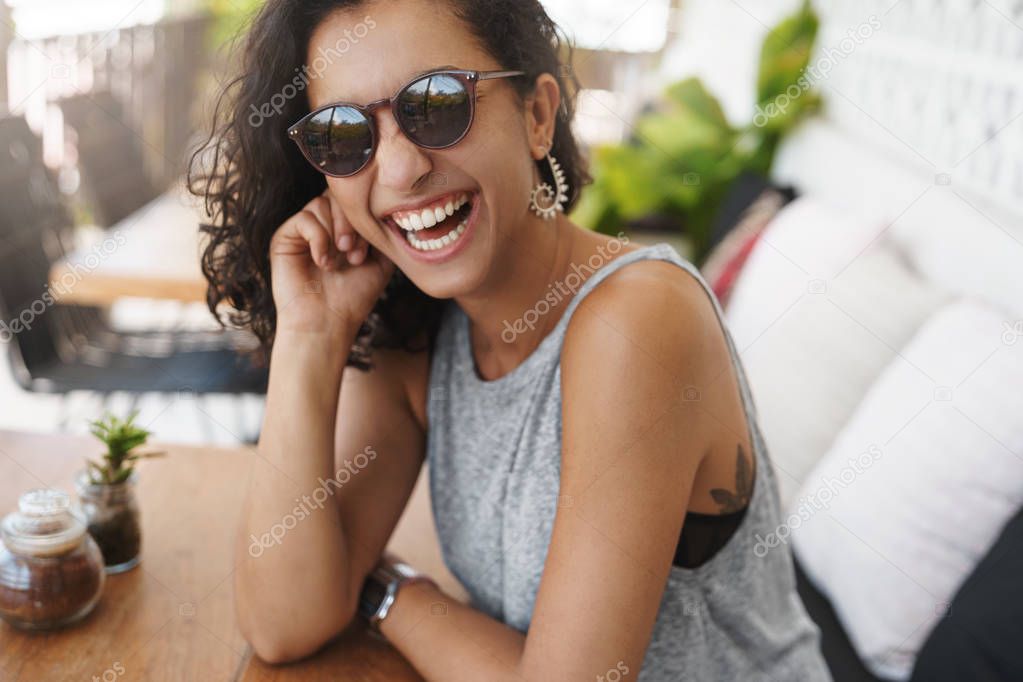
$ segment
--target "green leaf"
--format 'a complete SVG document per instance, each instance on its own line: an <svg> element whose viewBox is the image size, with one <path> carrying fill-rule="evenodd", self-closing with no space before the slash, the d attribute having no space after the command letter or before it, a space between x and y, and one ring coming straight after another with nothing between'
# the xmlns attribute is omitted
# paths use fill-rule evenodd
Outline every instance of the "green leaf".
<svg viewBox="0 0 1023 682"><path fill-rule="evenodd" d="M604 171L602 179L608 193L615 203L620 214L627 220L655 209L661 204L664 193L658 186L658 172L657 161L648 150L625 146L620 147L604 147L594 151Z"/></svg>
<svg viewBox="0 0 1023 682"><path fill-rule="evenodd" d="M687 155L700 150L720 150L727 147L734 134L731 129L723 129L710 123L688 110L680 110L671 114L654 114L641 119L635 127L636 134L647 147L662 154L666 163L675 163L686 159Z"/></svg>
<svg viewBox="0 0 1023 682"><path fill-rule="evenodd" d="M731 128L717 99L707 91L703 83L698 78L692 77L678 82L668 87L665 92L668 101L685 110L689 111L694 116L704 120L707 124L722 130L727 130Z"/></svg>
<svg viewBox="0 0 1023 682"><path fill-rule="evenodd" d="M591 172L593 179L593 183L588 189L582 193L578 202L570 214L571 219L582 226L593 231L611 236L617 235L622 229L623 223L606 182L606 174L599 168L599 160L596 156L592 159Z"/></svg>
<svg viewBox="0 0 1023 682"><path fill-rule="evenodd" d="M135 455L131 451L145 443L151 434L148 430L135 426L134 421L138 415L137 410L123 420L109 413L102 418L91 423L91 433L107 445L107 452L103 455L104 465L91 463L102 475L104 482L109 483L125 480L132 470L132 466L126 466L127 462L134 461L140 458L150 456L145 454Z"/></svg>
<svg viewBox="0 0 1023 682"><path fill-rule="evenodd" d="M225 44L239 36L244 36L244 30L261 7L265 4L265 0L206 0L206 4L214 19L213 24L208 31L207 42L211 52L221 49Z"/></svg>
<svg viewBox="0 0 1023 682"><path fill-rule="evenodd" d="M757 98L759 103L763 104L781 95L791 85L797 82L809 63L819 27L819 21L809 2L804 2L800 9L785 19L768 33L762 46L757 86Z"/></svg>
<svg viewBox="0 0 1023 682"><path fill-rule="evenodd" d="M780 138L808 114L818 109L820 101L807 79L800 80L810 60L819 23L808 1L769 32L763 43L757 82L757 116L748 124L737 128L729 123L720 104L699 79L688 78L671 85L653 111L640 117L627 144L604 146L591 150L591 173L595 179L572 215L586 226L610 235L620 230L623 223L655 213L678 219L692 243L697 264L708 254L710 232L729 187L742 172L769 173ZM769 117L762 115L760 107L774 104L781 95L793 95Z"/></svg>
<svg viewBox="0 0 1023 682"><path fill-rule="evenodd" d="M126 457L126 461L133 461L142 459L157 458L164 457L166 454L166 452L160 451L153 451L155 452L141 453L135 453L130 455Z"/></svg>
<svg viewBox="0 0 1023 682"><path fill-rule="evenodd" d="M86 459L86 465L90 482L97 485L105 483L107 479L105 466L104 467L92 460Z"/></svg>

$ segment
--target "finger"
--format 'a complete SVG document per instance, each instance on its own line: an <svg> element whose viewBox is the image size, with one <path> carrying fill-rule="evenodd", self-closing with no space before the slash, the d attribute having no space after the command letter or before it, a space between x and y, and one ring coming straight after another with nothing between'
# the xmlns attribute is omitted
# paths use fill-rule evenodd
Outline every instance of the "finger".
<svg viewBox="0 0 1023 682"><path fill-rule="evenodd" d="M357 266L362 264L365 260L365 253L360 250L356 250L348 253L347 259L349 264L353 266Z"/></svg>
<svg viewBox="0 0 1023 682"><path fill-rule="evenodd" d="M358 232L353 231L344 233L339 240L338 247L342 252L349 254L358 249L361 244L365 243L365 241Z"/></svg>
<svg viewBox="0 0 1023 682"><path fill-rule="evenodd" d="M331 209L329 200L325 195L321 195L310 201L304 208L304 210L312 213L328 232L329 236L332 232L332 220Z"/></svg>
<svg viewBox="0 0 1023 682"><path fill-rule="evenodd" d="M295 229L308 244L313 261L322 268L328 267L332 256L332 249L330 236L327 229L316 215L312 211L304 210L295 216Z"/></svg>
<svg viewBox="0 0 1023 682"><path fill-rule="evenodd" d="M355 246L348 254L348 262L352 265L360 265L366 261L369 249L369 244L365 240L360 238Z"/></svg>
<svg viewBox="0 0 1023 682"><path fill-rule="evenodd" d="M358 241L358 236L351 224L345 216L339 204L329 192L324 195L327 199L331 217L330 225L332 231L333 241L338 250L343 252L351 250Z"/></svg>
<svg viewBox="0 0 1023 682"><path fill-rule="evenodd" d="M339 206L330 195L329 190L311 201L306 208L316 216L318 221L323 225L327 232L329 239L328 253L330 266L336 266L339 262L343 262L344 258L337 259L338 251L342 251L337 246L336 227L345 223Z"/></svg>

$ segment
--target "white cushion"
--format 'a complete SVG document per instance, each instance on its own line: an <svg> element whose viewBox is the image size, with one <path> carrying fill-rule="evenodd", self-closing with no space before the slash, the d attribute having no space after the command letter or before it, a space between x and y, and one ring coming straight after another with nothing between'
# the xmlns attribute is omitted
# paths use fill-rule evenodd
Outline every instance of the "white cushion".
<svg viewBox="0 0 1023 682"><path fill-rule="evenodd" d="M879 677L907 679L919 648L963 582L1023 501L1023 338L1006 332L1004 315L980 303L965 300L949 304L931 318L876 382L832 447L810 475L784 523L791 529L794 548L810 579L828 596L860 656Z"/></svg>
<svg viewBox="0 0 1023 682"><path fill-rule="evenodd" d="M969 166L987 153L1000 147L1008 152L1011 147L1003 137L983 147L960 168L936 168L918 163L914 152L902 146L909 164L872 144L864 144L863 135L879 134L893 142L892 136L864 114L847 108L846 113L854 117L841 123L818 116L802 125L780 145L771 175L780 184L790 184L841 211L871 216L888 227L884 234L905 252L923 279L958 296L971 296L983 299L1018 316L1023 316L1023 279L1017 275L1023 252L1023 205L1017 192L1015 207L993 201L991 195L997 180L1004 182L1013 174L1003 169L983 179L974 175L972 187ZM953 144L958 136L949 134L945 141ZM1016 145L1017 157L1023 145Z"/></svg>
<svg viewBox="0 0 1023 682"><path fill-rule="evenodd" d="M761 426L778 478L783 504L791 500L813 466L823 456L881 371L944 300L946 296L916 277L886 240L875 239L885 226L861 220L810 199L800 199L784 209L769 226L742 271L725 314L749 376Z"/></svg>

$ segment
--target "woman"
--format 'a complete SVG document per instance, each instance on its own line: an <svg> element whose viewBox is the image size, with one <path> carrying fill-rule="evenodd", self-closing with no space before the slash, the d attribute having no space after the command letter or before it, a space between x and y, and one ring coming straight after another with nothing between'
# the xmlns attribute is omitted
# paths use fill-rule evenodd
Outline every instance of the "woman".
<svg viewBox="0 0 1023 682"><path fill-rule="evenodd" d="M737 355L704 282L669 246L640 247L582 230L564 217L588 180L570 126L573 109L554 25L535 0L269 0L250 30L244 70L211 144L213 171L196 181L218 215L204 259L212 306L227 301L271 349L266 416L240 529L236 595L241 630L263 660L284 663L314 653L362 613L429 680L826 680L815 631L795 593L791 560L784 548L758 555L755 541L780 526L775 486ZM382 554L425 460L430 469L432 502L445 560L472 597L468 606L447 597L426 577Z"/></svg>

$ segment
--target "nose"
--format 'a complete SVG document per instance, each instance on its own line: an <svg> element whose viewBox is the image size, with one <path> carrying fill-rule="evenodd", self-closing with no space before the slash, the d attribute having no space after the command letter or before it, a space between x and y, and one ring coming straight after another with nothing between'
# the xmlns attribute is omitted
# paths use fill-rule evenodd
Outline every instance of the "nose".
<svg viewBox="0 0 1023 682"><path fill-rule="evenodd" d="M391 189L405 191L413 188L432 169L432 162L426 151L413 143L402 133L390 110L384 109L377 112L377 127L379 138L376 154L377 176L379 183Z"/></svg>

